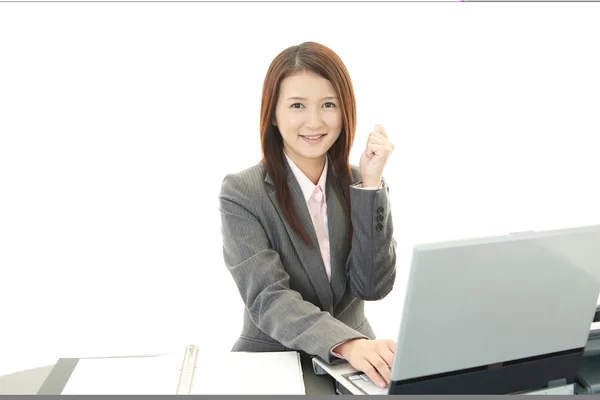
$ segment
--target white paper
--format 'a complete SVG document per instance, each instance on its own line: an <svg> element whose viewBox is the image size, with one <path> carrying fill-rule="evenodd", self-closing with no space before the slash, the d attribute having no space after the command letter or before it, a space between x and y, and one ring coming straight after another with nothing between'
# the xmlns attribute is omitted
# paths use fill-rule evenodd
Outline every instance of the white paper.
<svg viewBox="0 0 600 400"><path fill-rule="evenodd" d="M200 350L191 394L305 394L302 370L297 352L273 352L253 353L239 352L207 353ZM108 395L171 395L176 394L185 348L180 353L163 356L149 357L80 359L61 394Z"/></svg>
<svg viewBox="0 0 600 400"><path fill-rule="evenodd" d="M242 395L246 394L251 395L293 394L304 395L305 391L303 376L298 353L294 352L230 352L219 355L203 356L200 350L191 394Z"/></svg>
<svg viewBox="0 0 600 400"><path fill-rule="evenodd" d="M120 358L106 358L80 359L61 394L110 395L122 394L127 395L153 394L160 395L172 395L176 393L179 376L179 366L183 356L183 351L181 355L173 355L150 357Z"/></svg>

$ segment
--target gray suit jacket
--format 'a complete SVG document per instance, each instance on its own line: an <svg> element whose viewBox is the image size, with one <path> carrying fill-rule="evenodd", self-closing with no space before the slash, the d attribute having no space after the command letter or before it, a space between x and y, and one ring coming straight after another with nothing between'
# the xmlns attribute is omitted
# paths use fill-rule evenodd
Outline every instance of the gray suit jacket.
<svg viewBox="0 0 600 400"><path fill-rule="evenodd" d="M337 360L329 353L334 346L349 339L362 337L374 339L375 335L364 313L364 300L380 300L392 290L396 273L395 267L396 257L388 189L386 182L380 190L366 190L351 188L351 217L353 225L353 239L350 253L345 260L348 232L342 206L331 184L334 178L329 168L326 188L332 275L329 283L319 248L309 248L288 224L276 200L274 183L260 162L252 168L224 177L219 197L222 222L223 249L224 259L246 306L241 335L231 351L279 351L296 350L319 356L332 364ZM316 236L308 208L296 179L284 158L288 174L288 180L296 210L311 238L316 244ZM352 166L354 184L361 181L360 169Z"/></svg>

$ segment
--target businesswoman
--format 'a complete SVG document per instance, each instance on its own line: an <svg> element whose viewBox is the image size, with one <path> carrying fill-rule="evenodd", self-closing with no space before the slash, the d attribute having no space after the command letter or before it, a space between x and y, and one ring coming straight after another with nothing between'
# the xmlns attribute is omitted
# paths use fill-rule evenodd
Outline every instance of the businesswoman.
<svg viewBox="0 0 600 400"><path fill-rule="evenodd" d="M396 277L395 265L396 257L388 187L382 176L385 165L394 147L382 126L378 125L370 134L358 167L349 165L349 156L355 135L356 111L354 92L348 71L338 56L329 48L313 41L284 49L269 66L263 86L260 121L260 137L263 155L261 162L241 172L228 174L224 179L219 197L222 226L224 260L246 305L241 335L231 351L280 351L295 350L319 356L331 364L343 358L382 387L389 383L395 348L394 340L377 340L364 312L364 301L383 299L392 289Z"/></svg>

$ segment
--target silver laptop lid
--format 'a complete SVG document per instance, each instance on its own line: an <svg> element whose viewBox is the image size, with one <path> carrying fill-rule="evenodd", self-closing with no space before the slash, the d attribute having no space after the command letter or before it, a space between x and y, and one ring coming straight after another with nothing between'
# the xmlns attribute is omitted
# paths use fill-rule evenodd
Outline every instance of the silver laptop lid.
<svg viewBox="0 0 600 400"><path fill-rule="evenodd" d="M540 232L530 232L518 234L415 246L407 288L392 376L392 380L401 380L460 370L583 347L586 343L600 291L600 226Z"/></svg>

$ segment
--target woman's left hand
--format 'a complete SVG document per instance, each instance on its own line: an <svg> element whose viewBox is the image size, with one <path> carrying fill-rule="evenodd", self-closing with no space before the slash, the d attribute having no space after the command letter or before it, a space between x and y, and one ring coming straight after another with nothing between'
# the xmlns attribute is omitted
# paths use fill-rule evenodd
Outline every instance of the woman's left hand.
<svg viewBox="0 0 600 400"><path fill-rule="evenodd" d="M360 168L363 180L363 187L379 188L383 175L383 171L389 157L394 150L394 146L389 139L387 133L382 125L376 125L368 137L367 146L360 159Z"/></svg>

